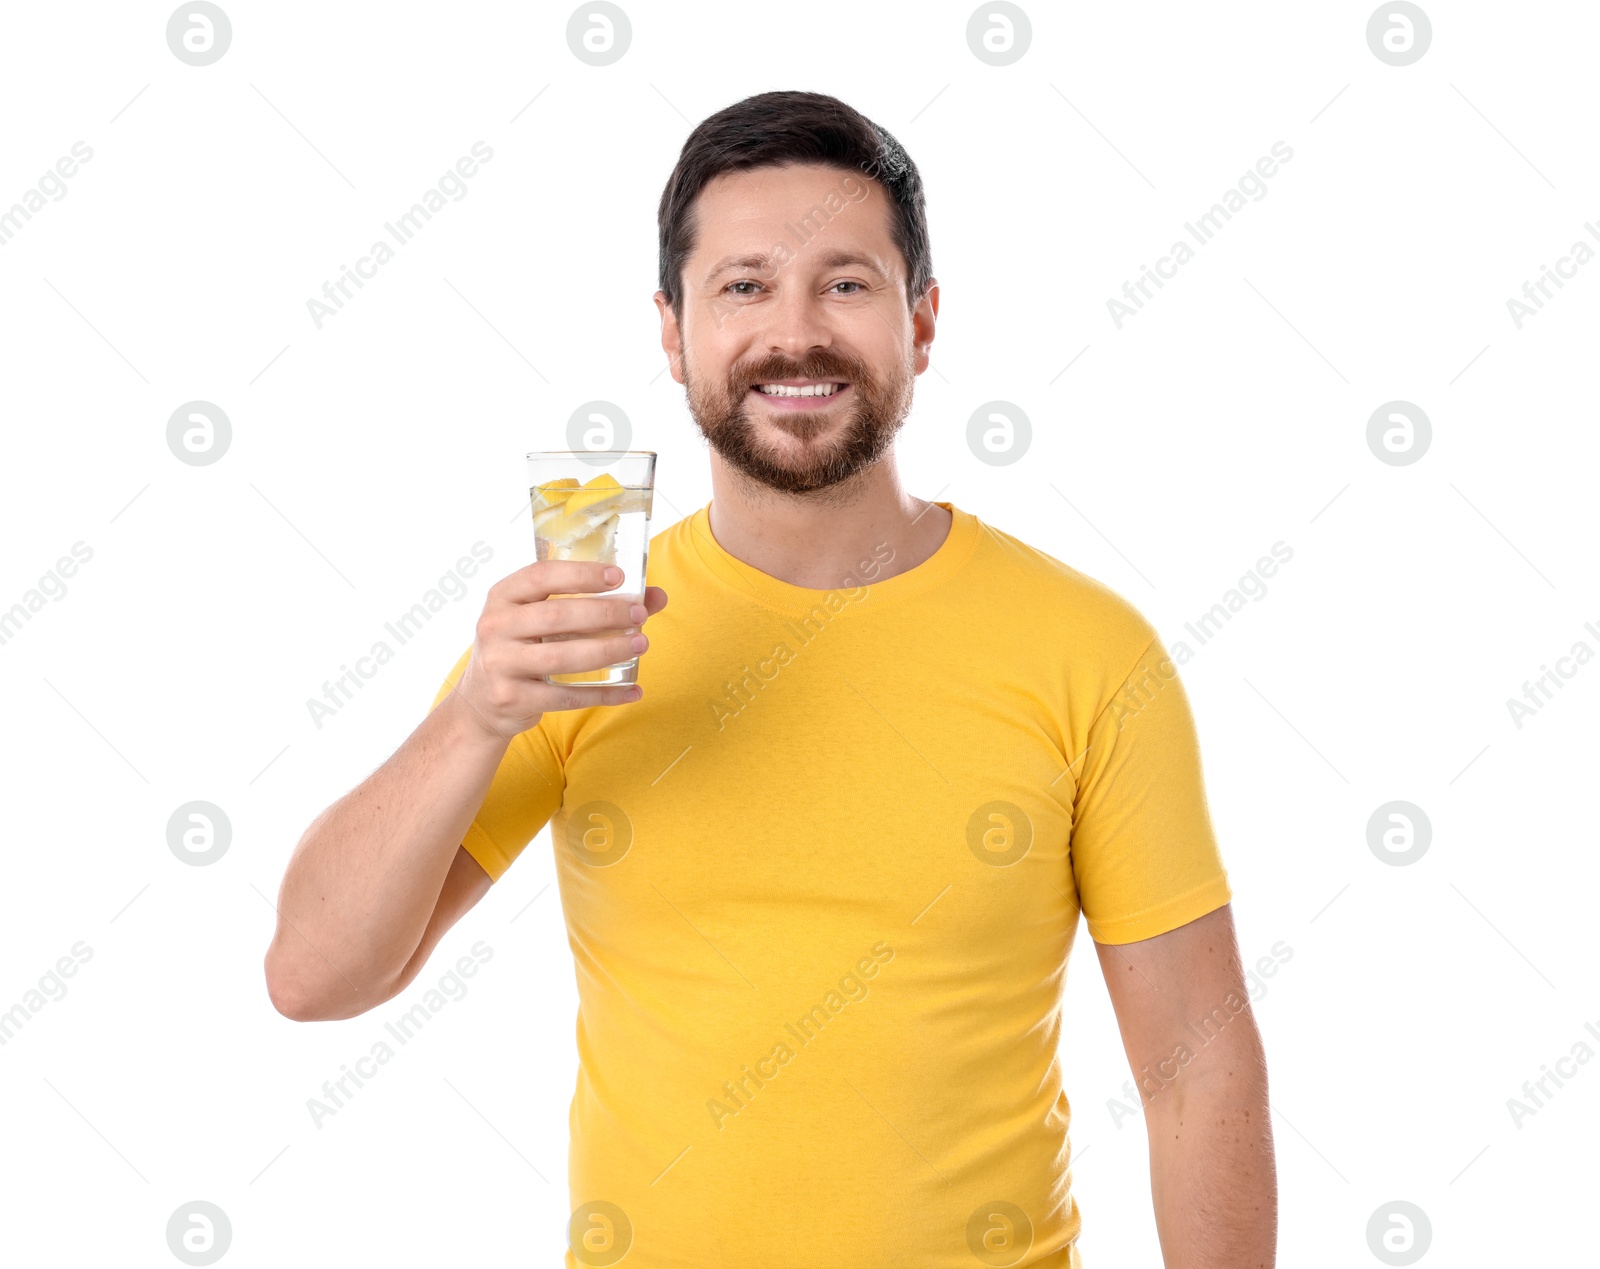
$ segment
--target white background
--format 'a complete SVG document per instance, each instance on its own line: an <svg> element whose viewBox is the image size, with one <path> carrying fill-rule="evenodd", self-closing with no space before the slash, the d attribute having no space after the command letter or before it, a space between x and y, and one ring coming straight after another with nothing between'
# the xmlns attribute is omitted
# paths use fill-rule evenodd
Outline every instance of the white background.
<svg viewBox="0 0 1600 1269"><path fill-rule="evenodd" d="M692 122L752 92L797 87L837 94L898 136L924 174L941 306L937 340L897 450L909 490L953 502L1115 587L1172 643L1280 539L1294 558L1185 668L1245 958L1293 948L1256 1007L1270 1062L1285 1266L1372 1265L1367 1219L1394 1198L1420 1205L1433 1227L1425 1265L1541 1264L1589 1248L1598 1062L1517 1126L1506 1103L1600 1021L1594 934L1594 662L1519 729L1505 703L1600 623L1593 562L1594 354L1600 263L1586 265L1518 330L1505 302L1599 223L1593 6L1431 4L1433 45L1410 67L1386 66L1367 48L1367 3L1028 7L1033 44L1013 66L990 67L968 50L969 5L628 5L633 44L615 65L592 68L568 50L566 6L229 3L233 44L213 66L186 66L166 46L163 4L9 5L0 58L0 209L17 200L81 140L94 156L0 251L0 609L19 601L80 540L94 556L0 651L8 835L0 939L0 1010L12 1008L81 939L93 957L0 1051L6 1241L27 1264L169 1265L167 1217L197 1197L220 1205L234 1226L227 1265L560 1263L576 996L545 831L396 1001L345 1023L292 1024L271 1010L260 971L285 860L310 819L384 760L424 715L495 580L531 558L521 454L562 444L573 407L603 398L632 419L634 445L660 451L656 531L709 500L708 463L658 344L655 205ZM1129 1076L1086 931L1069 973L1063 1053L1087 1265L1158 1265L1142 1122L1107 1110ZM478 939L494 950L470 989L319 1129L305 1105ZM452 202L320 331L305 304L480 140L495 154ZM492 564L320 729L305 705L480 540ZM1105 305L1280 140L1294 159L1121 330ZM179 463L165 443L168 415L196 398L226 410L234 439L213 466ZM1427 411L1432 447L1408 467L1380 463L1365 443L1368 415L1396 398ZM193 868L167 848L168 816L196 798L225 809L233 842L217 864ZM994 398L1027 411L1034 440L1019 462L988 465L967 448L968 416ZM1426 811L1433 844L1415 865L1387 865L1367 847L1368 816L1396 798Z"/></svg>

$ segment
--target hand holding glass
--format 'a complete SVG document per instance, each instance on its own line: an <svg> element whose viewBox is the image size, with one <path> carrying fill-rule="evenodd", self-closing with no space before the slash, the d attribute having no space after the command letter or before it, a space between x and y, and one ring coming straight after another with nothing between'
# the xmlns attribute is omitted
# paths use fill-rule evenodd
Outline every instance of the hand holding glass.
<svg viewBox="0 0 1600 1269"><path fill-rule="evenodd" d="M647 451L546 451L527 454L537 559L593 561L618 567L622 575L615 587L599 594L605 597L627 597L643 605L656 453ZM545 675L546 682L562 685L611 685L637 682L638 655L590 670ZM631 628L547 634L541 641L595 638L631 633Z"/></svg>

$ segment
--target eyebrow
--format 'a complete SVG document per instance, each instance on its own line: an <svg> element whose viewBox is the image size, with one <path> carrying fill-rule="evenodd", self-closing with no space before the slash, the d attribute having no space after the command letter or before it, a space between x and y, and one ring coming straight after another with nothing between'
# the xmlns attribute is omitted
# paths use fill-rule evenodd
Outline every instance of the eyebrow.
<svg viewBox="0 0 1600 1269"><path fill-rule="evenodd" d="M772 270L772 258L763 252L724 257L706 276L706 283L710 282L725 272L736 269L768 273ZM819 255L816 263L825 270L850 265L861 266L881 276L886 276L882 268L875 259L862 253L846 249L837 248Z"/></svg>

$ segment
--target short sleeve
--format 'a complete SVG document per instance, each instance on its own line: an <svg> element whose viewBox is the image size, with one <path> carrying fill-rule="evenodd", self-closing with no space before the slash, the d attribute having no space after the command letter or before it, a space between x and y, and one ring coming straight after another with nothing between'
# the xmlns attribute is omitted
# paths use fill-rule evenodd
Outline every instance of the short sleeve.
<svg viewBox="0 0 1600 1269"><path fill-rule="evenodd" d="M544 727L546 714L537 726L516 736L508 746L484 799L461 844L496 883L559 807L563 799L564 781L562 762L549 733ZM446 676L429 710L438 706L459 681L471 657L470 646Z"/></svg>
<svg viewBox="0 0 1600 1269"><path fill-rule="evenodd" d="M1165 933L1223 906L1232 898L1207 806L1197 736L1189 702L1176 668L1158 636L1153 638L1123 683L1091 724L1075 799L1070 858L1080 901L1092 939L1103 944L1130 943Z"/></svg>

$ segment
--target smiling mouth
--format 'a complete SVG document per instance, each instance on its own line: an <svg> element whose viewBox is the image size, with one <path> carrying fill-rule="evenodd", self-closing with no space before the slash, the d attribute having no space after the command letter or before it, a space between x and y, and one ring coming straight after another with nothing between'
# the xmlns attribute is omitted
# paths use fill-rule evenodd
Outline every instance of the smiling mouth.
<svg viewBox="0 0 1600 1269"><path fill-rule="evenodd" d="M751 385L750 391L773 401L812 401L836 397L850 386L847 382L834 382L791 384L780 383Z"/></svg>

